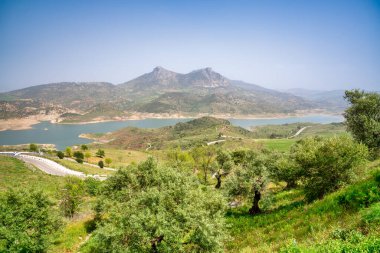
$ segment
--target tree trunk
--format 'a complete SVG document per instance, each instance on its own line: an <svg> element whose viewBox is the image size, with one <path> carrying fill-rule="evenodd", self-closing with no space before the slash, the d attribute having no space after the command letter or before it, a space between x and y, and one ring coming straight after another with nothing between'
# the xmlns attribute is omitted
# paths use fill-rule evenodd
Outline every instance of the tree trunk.
<svg viewBox="0 0 380 253"><path fill-rule="evenodd" d="M249 214L253 215L257 214L261 212L259 205L259 202L261 198L261 194L260 191L256 190L255 191L255 192L253 200L253 204L251 208L249 210Z"/></svg>
<svg viewBox="0 0 380 253"><path fill-rule="evenodd" d="M157 247L159 243L163 240L164 236L162 235L156 238L151 241L151 247L152 253L158 253L158 249Z"/></svg>
<svg viewBox="0 0 380 253"><path fill-rule="evenodd" d="M218 174L215 176L217 180L217 184L216 184L215 188L218 189L221 187L222 180L221 179L222 175Z"/></svg>

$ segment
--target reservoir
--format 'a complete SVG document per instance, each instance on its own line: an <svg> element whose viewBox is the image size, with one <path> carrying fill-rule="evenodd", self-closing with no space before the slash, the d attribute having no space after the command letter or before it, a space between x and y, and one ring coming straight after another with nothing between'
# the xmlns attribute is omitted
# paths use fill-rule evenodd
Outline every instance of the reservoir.
<svg viewBox="0 0 380 253"><path fill-rule="evenodd" d="M65 147L77 144L84 144L92 142L92 140L78 137L81 133L100 133L111 132L121 128L129 126L143 128L158 128L160 127L174 125L179 122L185 122L192 119L144 119L142 120L137 120L117 121L96 123L80 124L55 124L48 122L42 122L32 126L32 129L22 130L14 130L0 131L0 145L10 145L30 143L51 144L55 144L57 149L61 150L65 149ZM264 119L228 119L233 125L248 128L252 126L275 124L273 125L301 122L323 123L342 122L343 116L325 115L309 115L311 116Z"/></svg>

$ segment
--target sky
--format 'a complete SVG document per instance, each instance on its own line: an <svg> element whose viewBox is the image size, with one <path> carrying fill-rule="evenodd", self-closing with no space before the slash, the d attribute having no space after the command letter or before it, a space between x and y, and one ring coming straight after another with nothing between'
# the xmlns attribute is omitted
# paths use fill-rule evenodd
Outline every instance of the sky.
<svg viewBox="0 0 380 253"><path fill-rule="evenodd" d="M303 88L317 90L325 90L358 88L370 90L380 90L380 1L353 0L290 0L232 1L200 0L178 1L112 0L105 1L89 0L32 0L0 0L0 92L41 84L66 81L104 81L116 84L124 82L151 71L158 65L182 74L208 66L230 79L239 80L275 89Z"/></svg>

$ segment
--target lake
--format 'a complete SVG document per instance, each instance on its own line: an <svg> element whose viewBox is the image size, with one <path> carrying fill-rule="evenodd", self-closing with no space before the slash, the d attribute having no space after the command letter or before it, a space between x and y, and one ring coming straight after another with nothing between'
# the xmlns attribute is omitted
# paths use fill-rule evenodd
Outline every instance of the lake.
<svg viewBox="0 0 380 253"><path fill-rule="evenodd" d="M57 149L62 150L66 147L78 144L84 144L92 142L92 140L78 137L81 133L93 133L110 132L125 127L130 126L142 128L157 128L165 126L173 125L179 122L185 122L192 119L144 119L142 120L133 120L108 122L85 124L53 124L49 122L44 122L34 125L32 129L22 130L14 130L0 131L0 145L10 145L30 143L56 144ZM343 121L343 116L323 115L311 115L309 116L274 119L229 119L232 124L246 128L253 126L271 124L280 124L300 122L326 123L339 122Z"/></svg>

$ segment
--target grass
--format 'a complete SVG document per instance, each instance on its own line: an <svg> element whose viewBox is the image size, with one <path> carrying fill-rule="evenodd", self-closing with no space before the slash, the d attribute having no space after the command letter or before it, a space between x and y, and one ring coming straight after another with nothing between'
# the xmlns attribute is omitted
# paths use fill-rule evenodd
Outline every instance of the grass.
<svg viewBox="0 0 380 253"><path fill-rule="evenodd" d="M105 158L111 158L112 162L109 166L110 167L114 168L118 168L126 166L132 163L138 163L144 160L146 160L149 155L149 152L140 151L132 150L125 150L114 148L108 148L103 145L101 146L94 146L92 145L88 151L85 152L90 152L92 156L88 161L89 163L97 165L98 161L103 160L104 162ZM105 157L103 158L96 157L96 153L98 149L99 148L105 151Z"/></svg>
<svg viewBox="0 0 380 253"><path fill-rule="evenodd" d="M27 189L34 188L42 191L48 194L55 199L57 191L61 188L64 183L64 178L47 174L43 172L31 165L27 164L22 161L15 158L0 155L0 193L8 189Z"/></svg>
<svg viewBox="0 0 380 253"><path fill-rule="evenodd" d="M374 220L380 220L380 215L378 206L379 202L375 203L367 208L349 209L339 203L340 196L351 196L353 191L365 187L369 182L373 182L373 177L347 187L327 196L323 199L309 204L303 201L303 193L299 190L290 190L280 192L274 195L273 202L270 208L260 215L252 216L248 215L248 210L249 206L245 206L235 209L231 209L227 212L226 217L232 239L226 245L226 252L275 252L286 247L292 249L291 245L296 245L295 250L286 252L326 252L326 248L337 247L357 247L349 242L334 239L334 234L342 232L352 234L358 234L362 238L360 242L362 246L379 243L372 238L379 238L380 234L380 226L371 226ZM367 224L363 223L363 219L371 220ZM342 250L330 252L344 252ZM318 244L323 241L323 245Z"/></svg>
<svg viewBox="0 0 380 253"><path fill-rule="evenodd" d="M297 141L294 139L261 139L263 140L259 140L263 145L266 148L273 150L281 151L285 152L290 150L290 147Z"/></svg>
<svg viewBox="0 0 380 253"><path fill-rule="evenodd" d="M113 173L113 171L102 169L98 167L94 167L89 165L83 164L78 163L74 161L67 160L56 158L49 158L52 160L68 168L73 170L82 172L86 174L93 175L93 174L102 175L108 175Z"/></svg>

